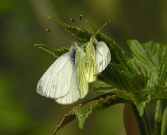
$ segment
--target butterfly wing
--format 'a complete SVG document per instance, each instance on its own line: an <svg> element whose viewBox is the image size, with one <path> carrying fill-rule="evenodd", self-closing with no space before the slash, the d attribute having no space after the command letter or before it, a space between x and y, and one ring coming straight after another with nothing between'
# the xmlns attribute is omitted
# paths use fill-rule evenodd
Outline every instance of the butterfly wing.
<svg viewBox="0 0 167 135"><path fill-rule="evenodd" d="M76 102L80 97L80 96L77 85L76 72L75 68L73 71L73 73L70 84L71 84L70 87L70 91L63 97L56 99L56 103L57 102L60 104L70 104Z"/></svg>
<svg viewBox="0 0 167 135"><path fill-rule="evenodd" d="M88 90L88 79L86 73L87 73L86 68L86 62L85 64L86 60L86 55L82 48L78 48L76 52L75 59L75 63L77 78L77 83L80 95L80 98L82 98L87 94Z"/></svg>
<svg viewBox="0 0 167 135"><path fill-rule="evenodd" d="M96 45L96 64L97 70L99 73L103 71L107 66L110 62L111 60L111 55L110 51L108 47L105 43L101 41L100 43L99 41Z"/></svg>
<svg viewBox="0 0 167 135"><path fill-rule="evenodd" d="M71 51L69 52L64 54L57 59L48 69L44 74L39 81L37 85L37 92L42 95L50 98L54 98L55 99L60 98L64 96L69 93L71 85L71 79L73 78L74 64L74 60L72 59L73 51Z"/></svg>

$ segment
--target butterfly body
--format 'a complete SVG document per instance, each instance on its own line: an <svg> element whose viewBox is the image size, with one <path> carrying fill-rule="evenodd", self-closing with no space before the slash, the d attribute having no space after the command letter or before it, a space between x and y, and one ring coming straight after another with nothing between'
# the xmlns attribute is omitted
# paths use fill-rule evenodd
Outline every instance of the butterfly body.
<svg viewBox="0 0 167 135"><path fill-rule="evenodd" d="M86 60L86 65L87 75L86 73L88 80L88 82L92 82L96 80L96 73L97 75L96 66L96 61L95 56L96 56L95 52L95 48L93 44L93 42L89 41L91 42L88 42L85 50L87 58L86 57L87 62Z"/></svg>

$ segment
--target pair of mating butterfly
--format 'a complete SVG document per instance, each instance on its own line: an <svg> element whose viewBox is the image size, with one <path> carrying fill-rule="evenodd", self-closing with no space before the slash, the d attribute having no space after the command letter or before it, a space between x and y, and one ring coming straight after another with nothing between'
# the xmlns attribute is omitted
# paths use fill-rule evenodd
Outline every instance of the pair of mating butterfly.
<svg viewBox="0 0 167 135"><path fill-rule="evenodd" d="M110 51L107 45L102 41L98 42L95 37L91 37L90 41L85 44L84 46L80 47L75 42L74 44L70 49L70 51L60 56L47 70L44 74L39 81L37 85L37 92L42 95L47 97L52 98L58 103L63 104L70 104L77 101L77 100L86 96L88 92L88 84L91 82L95 81L96 79L97 74L101 72L106 68L109 63L111 59L111 56Z"/></svg>

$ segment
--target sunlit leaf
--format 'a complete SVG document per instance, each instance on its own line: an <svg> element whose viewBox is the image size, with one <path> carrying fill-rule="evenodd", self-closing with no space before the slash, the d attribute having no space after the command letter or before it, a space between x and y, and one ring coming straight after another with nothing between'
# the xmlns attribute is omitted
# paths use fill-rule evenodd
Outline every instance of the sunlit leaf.
<svg viewBox="0 0 167 135"><path fill-rule="evenodd" d="M167 49L164 45L151 42L148 42L144 44L140 44L137 40L130 40L129 39L128 44L132 52L132 56L133 58L128 61L131 63L138 73L140 73L148 77L148 82L147 86L151 86L158 85L159 79L161 80L159 74L159 73L163 72L159 70L164 67L164 65L166 62L164 58L165 57L166 49Z"/></svg>

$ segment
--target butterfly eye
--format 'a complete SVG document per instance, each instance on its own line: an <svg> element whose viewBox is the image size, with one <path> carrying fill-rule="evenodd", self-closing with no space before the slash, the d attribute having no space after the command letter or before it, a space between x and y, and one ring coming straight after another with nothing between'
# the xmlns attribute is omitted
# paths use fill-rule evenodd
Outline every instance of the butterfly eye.
<svg viewBox="0 0 167 135"><path fill-rule="evenodd" d="M96 44L97 43L93 42L93 45L96 49Z"/></svg>

